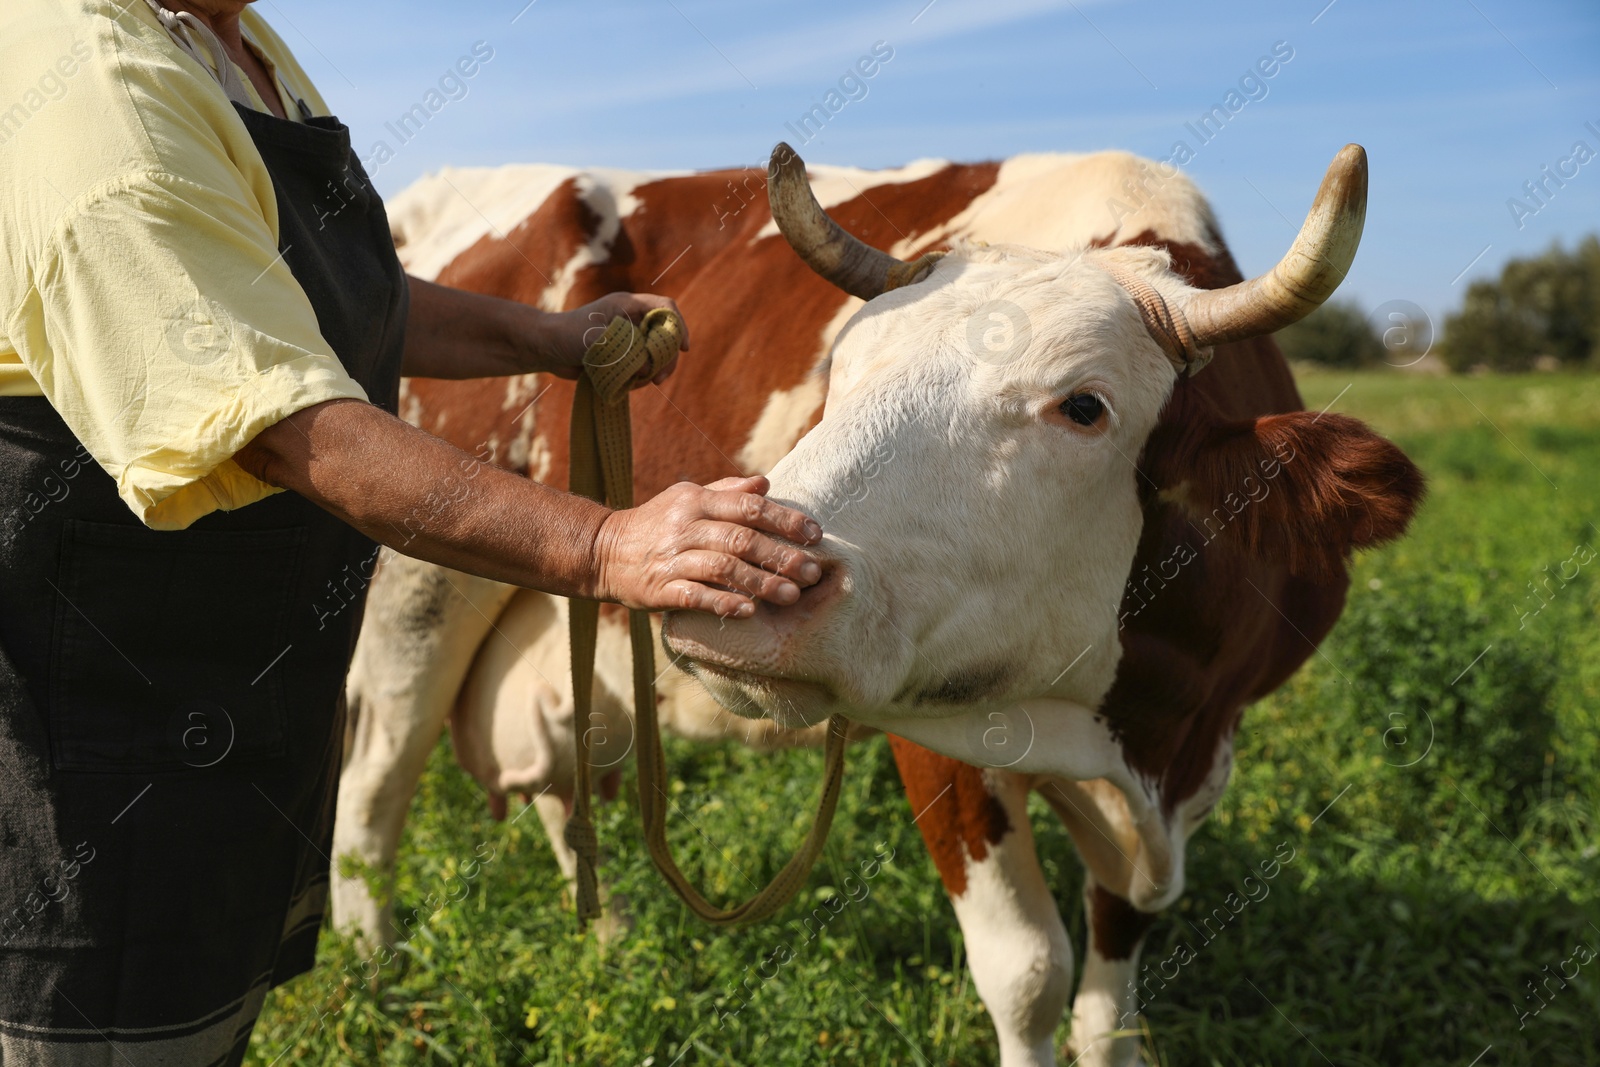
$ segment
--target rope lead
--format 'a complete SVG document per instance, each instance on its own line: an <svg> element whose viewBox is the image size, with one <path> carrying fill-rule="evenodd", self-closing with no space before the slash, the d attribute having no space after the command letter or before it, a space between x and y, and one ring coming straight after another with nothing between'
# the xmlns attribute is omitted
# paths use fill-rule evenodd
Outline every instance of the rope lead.
<svg viewBox="0 0 1600 1067"><path fill-rule="evenodd" d="M666 835L667 777L656 706L653 643L647 612L629 610L635 715L640 745L638 763L639 805L648 852L669 886L698 917L716 926L758 922L774 914L798 892L828 837L842 784L847 721L838 715L829 719L824 758L824 781L816 820L799 850L762 890L749 900L726 909L711 904L683 875L672 856ZM623 510L633 505L632 453L628 387L635 380L653 378L677 353L684 328L676 313L660 308L650 311L638 327L619 315L584 355L584 375L578 380L571 420L569 485L572 492ZM597 881L598 843L593 821L589 739L599 607L595 601L573 599L568 603L575 712L576 781L572 812L563 836L577 856L577 912L580 930L601 913Z"/></svg>

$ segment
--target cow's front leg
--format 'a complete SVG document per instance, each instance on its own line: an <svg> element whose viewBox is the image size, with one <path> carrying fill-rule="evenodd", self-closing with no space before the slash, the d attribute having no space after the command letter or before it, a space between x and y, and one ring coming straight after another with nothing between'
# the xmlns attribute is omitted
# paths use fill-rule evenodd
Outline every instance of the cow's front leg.
<svg viewBox="0 0 1600 1067"><path fill-rule="evenodd" d="M430 752L437 743L457 692L482 640L515 590L507 586L387 552L371 586L366 612L347 682L349 714L344 765L339 786L331 880L331 904L335 929L362 936L369 945L393 941L391 890L387 887L409 806ZM375 890L366 876L377 875L381 886ZM346 874L343 869L352 862L360 869Z"/></svg>
<svg viewBox="0 0 1600 1067"><path fill-rule="evenodd" d="M1097 883L1092 874L1086 872L1084 894L1089 935L1081 981L1072 1008L1072 1045L1078 1067L1131 1067L1139 1062L1137 970L1143 939L1157 915L1136 909L1128 900Z"/></svg>
<svg viewBox="0 0 1600 1067"><path fill-rule="evenodd" d="M1073 967L1071 944L1038 862L1026 808L1029 779L1003 771L981 770L892 736L890 740L917 823L948 892L964 936L969 969L997 1032L1002 1067L1048 1067L1055 1064L1053 1039L1071 995Z"/></svg>
<svg viewBox="0 0 1600 1067"><path fill-rule="evenodd" d="M1085 910L1089 935L1081 981L1073 1006L1072 1046L1079 1067L1125 1067L1139 1062L1140 953L1146 933L1157 917L1156 910L1169 905L1185 883L1183 865L1188 837L1201 825L1224 790L1232 765L1231 735L1219 739L1208 774L1158 822L1139 809L1148 807L1148 797L1123 791L1104 779L1084 782L1057 780L1041 783L1040 792L1063 820L1085 864ZM1152 873L1164 858L1169 867L1165 876ZM1158 989L1172 976L1164 973Z"/></svg>

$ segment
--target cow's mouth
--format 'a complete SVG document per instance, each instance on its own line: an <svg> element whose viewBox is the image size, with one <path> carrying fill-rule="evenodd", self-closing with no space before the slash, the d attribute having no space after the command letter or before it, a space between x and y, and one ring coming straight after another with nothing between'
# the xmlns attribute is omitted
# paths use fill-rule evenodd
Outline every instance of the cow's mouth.
<svg viewBox="0 0 1600 1067"><path fill-rule="evenodd" d="M822 580L804 590L800 603L781 608L760 603L753 618L726 620L698 612L676 611L666 613L661 630L662 643L675 664L695 677L715 700L731 713L748 718L764 718L787 728L805 728L824 722L833 714L859 703L846 678L836 677L836 659L825 654L826 626L818 624L845 589L844 568L835 561L824 564Z"/></svg>
<svg viewBox="0 0 1600 1067"><path fill-rule="evenodd" d="M783 727L801 729L823 722L832 714L838 701L831 687L819 681L763 674L707 660L682 656L676 662L702 683L721 706L733 713L748 718L766 718Z"/></svg>

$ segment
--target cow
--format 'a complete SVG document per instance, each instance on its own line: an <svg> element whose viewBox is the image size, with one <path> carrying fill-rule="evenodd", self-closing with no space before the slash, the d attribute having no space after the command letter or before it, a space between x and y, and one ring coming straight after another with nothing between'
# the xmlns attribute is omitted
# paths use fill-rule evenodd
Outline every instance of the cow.
<svg viewBox="0 0 1600 1067"><path fill-rule="evenodd" d="M698 686L739 719L807 731L835 712L888 734L915 819L962 927L974 983L993 1021L1004 1067L1055 1063L1054 1032L1071 1004L1071 1051L1083 1065L1135 1061L1140 946L1155 916L1182 894L1184 845L1224 791L1243 707L1281 685L1313 651L1342 610L1350 551L1403 533L1423 490L1405 455L1352 418L1306 412L1271 334L1324 301L1350 264L1364 211L1365 157L1353 146L1338 156L1290 253L1268 274L1245 282L1202 195L1180 171L1124 153L1036 154L981 165L923 161L889 172L806 167L781 145L769 170L652 175L531 168L444 172L401 194L392 217L409 268L447 283L558 309L623 288L673 295L694 327L695 348L673 379L635 399L636 493L654 494L674 482L767 471L775 497L818 516L826 573L796 604L734 621L674 612L663 621L666 701L710 722ZM565 664L560 609L541 593L505 590L409 562L424 578L387 604L379 581L351 677L355 736L340 798L338 854L389 862L405 806L432 741L389 710L466 698L455 717L477 721L475 757L494 766L497 745L528 720L526 692L503 667L473 684L498 618L520 610L514 646L558 702ZM410 382L403 411L411 421L489 459L563 485L570 386L520 378L506 382ZM1063 821L1084 863L1089 937L1075 998L1073 949L1036 857L1025 804L1036 790ZM627 701L620 619L604 622L599 685L612 705Z"/></svg>

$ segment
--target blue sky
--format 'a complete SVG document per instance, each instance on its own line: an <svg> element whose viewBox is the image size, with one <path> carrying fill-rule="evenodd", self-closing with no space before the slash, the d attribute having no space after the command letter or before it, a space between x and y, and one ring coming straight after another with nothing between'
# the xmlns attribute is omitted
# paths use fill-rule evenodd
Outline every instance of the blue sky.
<svg viewBox="0 0 1600 1067"><path fill-rule="evenodd" d="M1370 308L1390 300L1413 300L1436 318L1456 307L1469 281L1494 275L1506 260L1600 229L1600 157L1584 165L1540 206L1522 190L1584 141L1600 155L1600 4L1593 0L1286 0L1198 4L1088 0L899 0L880 3L772 0L472 0L331 4L310 0L260 0L257 9L284 35L366 155L385 130L481 40L494 54L443 109L375 175L386 195L438 166L533 162L690 169L763 163L772 143L880 40L894 55L803 152L808 160L873 167L923 158L994 159L1025 151L1121 148L1160 158L1181 138L1198 150L1185 169L1209 195L1244 272L1265 270L1287 246L1333 153L1349 140L1367 147L1373 172L1366 237L1343 293ZM1279 41L1293 56L1204 147L1184 126L1212 107ZM1528 206L1519 228L1506 202L1514 196Z"/></svg>

